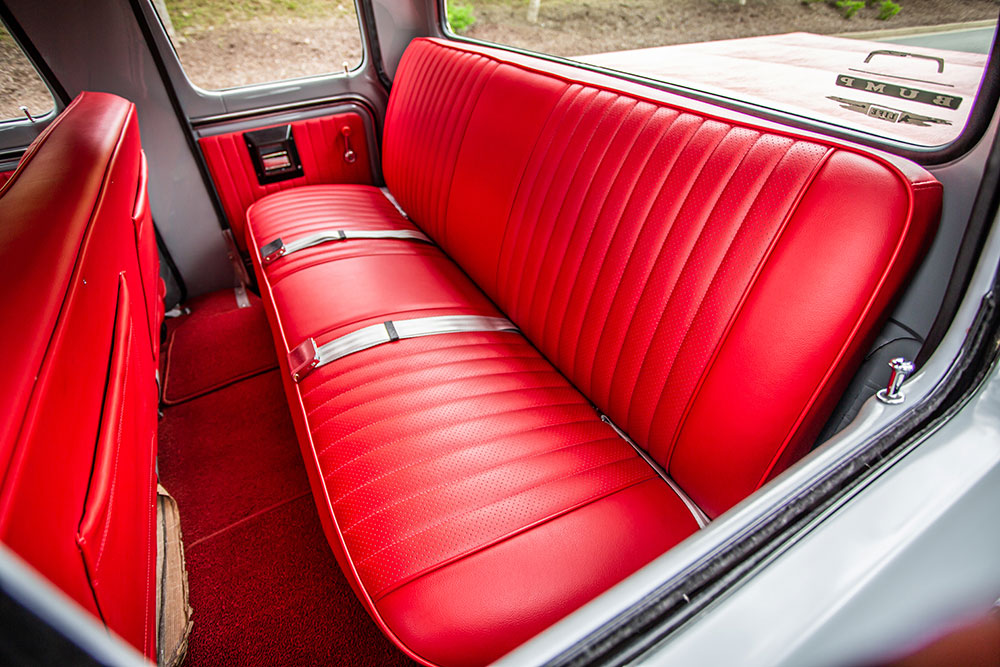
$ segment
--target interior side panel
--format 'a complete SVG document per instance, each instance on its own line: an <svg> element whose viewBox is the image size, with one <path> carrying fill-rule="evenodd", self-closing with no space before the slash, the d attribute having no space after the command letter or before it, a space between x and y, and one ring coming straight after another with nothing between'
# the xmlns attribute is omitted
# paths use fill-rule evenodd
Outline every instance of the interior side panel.
<svg viewBox="0 0 1000 667"><path fill-rule="evenodd" d="M301 176L271 183L260 183L245 136L249 130L243 128L227 132L232 126L220 126L204 131L198 141L237 244L245 250L245 213L250 205L265 195L303 185L345 183L370 185L374 183L369 133L365 120L358 111L352 110L313 118L301 119L286 123L265 122L252 128L258 130L290 125L302 170Z"/></svg>

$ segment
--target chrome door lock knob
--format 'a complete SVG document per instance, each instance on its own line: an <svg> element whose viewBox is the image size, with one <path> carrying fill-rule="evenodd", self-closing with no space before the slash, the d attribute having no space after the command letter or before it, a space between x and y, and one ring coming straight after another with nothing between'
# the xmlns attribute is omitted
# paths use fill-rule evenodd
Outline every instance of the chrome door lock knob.
<svg viewBox="0 0 1000 667"><path fill-rule="evenodd" d="M905 358L899 357L891 360L888 364L892 370L887 387L877 392L877 398L884 403L894 405L902 403L905 397L900 391L900 387L905 380L915 369L913 362L907 361Z"/></svg>

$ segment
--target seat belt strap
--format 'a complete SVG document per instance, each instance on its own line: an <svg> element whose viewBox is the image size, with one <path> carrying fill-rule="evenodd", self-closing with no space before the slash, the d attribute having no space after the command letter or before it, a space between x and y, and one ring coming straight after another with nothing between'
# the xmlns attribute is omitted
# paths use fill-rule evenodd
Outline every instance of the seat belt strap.
<svg viewBox="0 0 1000 667"><path fill-rule="evenodd" d="M429 237L417 230L354 230L337 229L320 231L286 243L279 237L260 247L260 252L263 264L268 265L279 258L307 248L326 243L355 239L393 239L410 240L428 243L433 243Z"/></svg>
<svg viewBox="0 0 1000 667"><path fill-rule="evenodd" d="M509 332L518 333L517 327L506 318L465 315L450 315L390 321L365 327L318 346L314 338L308 339L291 350L288 355L289 367L293 381L299 382L313 370L343 357L380 345L404 339L441 334L467 332Z"/></svg>

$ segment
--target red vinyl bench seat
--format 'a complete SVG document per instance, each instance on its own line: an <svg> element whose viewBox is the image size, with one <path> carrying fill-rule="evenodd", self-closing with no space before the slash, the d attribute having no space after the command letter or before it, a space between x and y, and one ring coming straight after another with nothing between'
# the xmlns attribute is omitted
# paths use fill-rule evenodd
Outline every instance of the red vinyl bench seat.
<svg viewBox="0 0 1000 667"><path fill-rule="evenodd" d="M407 653L427 665L482 664L494 660L663 553L787 468L808 450L933 233L940 207L941 185L914 164L811 136L796 134L609 77L486 47L422 38L412 42L397 70L385 124L383 168L388 189L406 216L377 188L346 185L306 186L264 197L247 212L247 240L283 367L287 395L327 538L357 595L383 631ZM507 317L520 331L461 332L398 340L346 355L293 380L287 356L310 338L319 346L368 326L445 315ZM264 264L260 247L329 229L421 230L434 244L402 239L349 239L324 243Z"/></svg>

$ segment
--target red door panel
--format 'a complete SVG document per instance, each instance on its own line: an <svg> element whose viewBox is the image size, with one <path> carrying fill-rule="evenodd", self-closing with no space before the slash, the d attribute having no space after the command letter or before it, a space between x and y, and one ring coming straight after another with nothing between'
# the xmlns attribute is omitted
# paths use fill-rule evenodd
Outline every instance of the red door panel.
<svg viewBox="0 0 1000 667"><path fill-rule="evenodd" d="M98 437L82 516L76 538L90 585L102 618L109 627L149 656L155 655L155 634L153 630L155 591L153 583L156 557L153 455L155 448L156 419L154 383L149 382L151 360L137 337L145 337L145 321L132 315L127 285L123 274L119 279L119 294L108 379ZM146 548L136 551L137 543Z"/></svg>
<svg viewBox="0 0 1000 667"><path fill-rule="evenodd" d="M346 112L287 123L276 123L227 133L200 137L199 143L235 239L241 249L245 249L245 211L253 202L267 194L307 184L346 183L373 184L370 155L364 121L358 113ZM243 137L244 132L278 126L290 123L303 170L303 176L265 185L259 184L250 155ZM349 162L345 156L348 145L355 159ZM345 140L342 130L349 127L349 137Z"/></svg>

